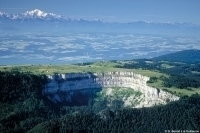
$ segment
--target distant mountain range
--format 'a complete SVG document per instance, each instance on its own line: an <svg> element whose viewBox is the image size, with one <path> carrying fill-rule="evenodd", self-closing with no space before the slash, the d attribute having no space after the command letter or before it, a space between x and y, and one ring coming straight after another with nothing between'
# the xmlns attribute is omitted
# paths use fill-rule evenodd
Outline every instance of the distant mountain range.
<svg viewBox="0 0 200 133"><path fill-rule="evenodd" d="M33 20L35 21L39 20L37 21L58 21L56 22L62 21L69 22L67 21L72 21L76 22L81 21L86 21L90 22L95 21L95 22L99 21L99 22L101 21L97 19L93 20L76 19L72 19L65 16L59 15L57 15L53 13L47 13L38 9L35 9L35 10L24 12L26 13L14 14L9 14L4 12L0 12L0 21L2 22L6 20L19 21L19 20L22 21L30 20L33 21Z"/></svg>
<svg viewBox="0 0 200 133"><path fill-rule="evenodd" d="M69 18L65 16L59 15L57 15L53 13L47 13L37 9L34 10L25 12L26 13L16 14L9 14L4 12L0 12L0 31L13 31L10 29L19 29L25 31L77 31L110 32L115 32L138 33L155 34L178 35L200 35L200 26L198 25L193 24L189 23L168 23L166 22L160 23L145 21L139 21L126 23L104 22L97 19L91 20L79 19L75 19Z"/></svg>

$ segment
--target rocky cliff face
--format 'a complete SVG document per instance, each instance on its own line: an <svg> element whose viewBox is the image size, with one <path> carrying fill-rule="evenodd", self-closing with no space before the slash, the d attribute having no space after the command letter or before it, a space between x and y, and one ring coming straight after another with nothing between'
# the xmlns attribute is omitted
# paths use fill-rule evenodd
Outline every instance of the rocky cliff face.
<svg viewBox="0 0 200 133"><path fill-rule="evenodd" d="M142 75L131 72L104 72L102 73L72 73L62 74L48 75L50 82L48 83L43 91L43 94L48 96L49 99L55 102L70 101L70 96L69 94L76 90L83 90L99 88L105 88L122 87L126 87L134 89L134 90L142 92L143 94L141 98L141 103L135 107L147 107L152 106L158 104L165 104L169 101L174 101L179 99L179 97L169 93L157 88L149 87L147 84L148 79L149 81L149 77L143 76ZM66 92L64 93L71 92L64 96L59 94L62 92Z"/></svg>

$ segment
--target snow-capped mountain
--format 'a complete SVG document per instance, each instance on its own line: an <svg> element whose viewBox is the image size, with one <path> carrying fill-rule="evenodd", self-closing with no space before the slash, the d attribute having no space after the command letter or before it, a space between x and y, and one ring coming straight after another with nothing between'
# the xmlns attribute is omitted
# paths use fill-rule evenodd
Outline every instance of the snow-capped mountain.
<svg viewBox="0 0 200 133"><path fill-rule="evenodd" d="M24 17L29 18L41 18L50 17L57 18L61 18L61 16L59 15L57 15L53 13L46 13L38 9L34 9L36 10L28 11L25 13L24 12Z"/></svg>
<svg viewBox="0 0 200 133"><path fill-rule="evenodd" d="M24 12L26 13L16 14L9 14L4 12L0 12L0 19L10 19L14 20L21 19L48 19L46 20L51 19L59 19L62 17L59 15L57 15L53 13L46 13L38 9L35 9L35 10Z"/></svg>
<svg viewBox="0 0 200 133"><path fill-rule="evenodd" d="M0 12L0 18L5 18L3 17L7 18L10 18L10 15L9 14L4 12Z"/></svg>
<svg viewBox="0 0 200 133"><path fill-rule="evenodd" d="M26 13L13 14L9 14L4 12L0 12L0 20L4 19L17 20L22 20L26 19L35 20L39 19L40 20L58 20L63 21L63 20L67 21L71 20L70 21L72 20L77 21L82 20L84 19L80 19L74 20L76 19L71 19L65 16L59 15L52 13L47 13L38 9L34 9L34 10L24 12ZM92 20L87 20L90 21ZM98 20L93 20L96 21Z"/></svg>
<svg viewBox="0 0 200 133"><path fill-rule="evenodd" d="M34 10L24 12L26 13L13 14L9 14L4 12L0 12L0 20L5 19L17 20L22 19L22 20L27 19L31 19L31 20L35 19L36 21L36 19L45 20L63 20L70 21L68 20L73 21L71 20L76 21L81 21L96 22L100 22L105 23L107 22L103 22L98 19L90 20L82 19L84 18L76 19L69 18L67 17L62 15L58 15L53 13L47 13L43 11L38 9L34 9ZM126 23L130 25L131 24L165 24L169 25L180 24L186 24L187 26L187 23L177 23L163 22L159 23L151 21L135 21L137 22L132 22Z"/></svg>
<svg viewBox="0 0 200 133"><path fill-rule="evenodd" d="M141 21L123 23L111 22L103 22L98 19L90 20L84 19L82 18L78 19L68 18L67 16L59 15L52 13L47 13L41 10L37 9L30 11L26 11L25 13L13 14L9 14L4 12L0 12L0 30L6 31L10 31L12 29L16 29L26 31L36 31L34 30L41 31L65 31L63 32L70 31L79 31L106 32L134 33L151 34L165 34L169 35L173 34L177 35L184 34L189 34L191 33L195 35L199 35L200 33L200 26L189 23L177 23L163 22Z"/></svg>

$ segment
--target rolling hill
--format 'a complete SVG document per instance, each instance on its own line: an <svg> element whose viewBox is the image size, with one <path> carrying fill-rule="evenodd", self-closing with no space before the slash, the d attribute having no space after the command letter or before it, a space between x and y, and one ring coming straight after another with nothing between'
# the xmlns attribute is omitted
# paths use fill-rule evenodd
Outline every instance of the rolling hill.
<svg viewBox="0 0 200 133"><path fill-rule="evenodd" d="M152 60L156 61L160 61L160 60L164 61L177 62L192 63L200 63L200 50L183 50L185 51L181 51L165 55L164 55L157 57L153 58Z"/></svg>

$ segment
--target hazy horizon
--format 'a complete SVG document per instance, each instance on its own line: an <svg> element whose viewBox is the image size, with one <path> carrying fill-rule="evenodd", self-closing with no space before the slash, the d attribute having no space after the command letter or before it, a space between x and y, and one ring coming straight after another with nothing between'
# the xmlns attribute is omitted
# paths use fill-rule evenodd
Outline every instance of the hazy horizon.
<svg viewBox="0 0 200 133"><path fill-rule="evenodd" d="M81 1L79 0L75 1L69 0L45 1L35 0L37 1L26 1L20 0L16 1L8 0L2 2L0 6L0 11L10 13L23 13L31 10L38 9L48 13L54 13L60 15L64 15L71 18L80 19L80 18L87 19L99 19L103 21L114 22L126 22L143 21L164 22L168 22L175 23L173 22L185 23L189 23L200 24L200 0L187 1L189 0L175 0L177 1L171 0L166 1L164 0L154 0L150 1L146 0L138 1L127 0L126 2L121 0L116 1L112 0L108 1L95 1L91 0Z"/></svg>
<svg viewBox="0 0 200 133"><path fill-rule="evenodd" d="M41 11L31 12L27 18L22 15L19 15L19 19L8 18L6 15L0 14L0 65L11 64L42 64L75 63L106 60L123 60L143 58L149 58L181 50L196 49L200 49L200 13L200 1L196 0L191 1L185 0L150 0L134 1L130 0L124 1L120 0L116 1L112 0L106 1L92 0L78 1L67 0L47 1L43 0L29 1L17 0L19 1L5 0L0 4L0 12L5 12L11 14L25 13L27 11L38 9L45 12L40 19ZM52 13L65 16L70 18L92 20L97 19L108 22L120 22L118 23L103 23L96 21L71 21L67 19L58 19L51 14L45 18L45 13ZM146 23L142 22L136 23L127 23L130 22L135 22L137 21L145 21ZM149 22L159 22L157 23L147 23Z"/></svg>

